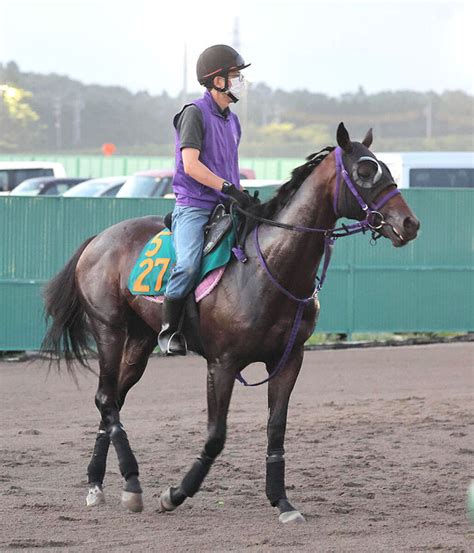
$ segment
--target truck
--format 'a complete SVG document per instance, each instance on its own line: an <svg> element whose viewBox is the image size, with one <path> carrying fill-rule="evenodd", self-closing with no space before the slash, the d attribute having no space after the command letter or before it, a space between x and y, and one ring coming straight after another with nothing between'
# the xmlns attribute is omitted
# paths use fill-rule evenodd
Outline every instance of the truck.
<svg viewBox="0 0 474 553"><path fill-rule="evenodd" d="M474 152L401 152L397 153L387 152L374 153L378 159L387 165L399 188L474 188Z"/></svg>

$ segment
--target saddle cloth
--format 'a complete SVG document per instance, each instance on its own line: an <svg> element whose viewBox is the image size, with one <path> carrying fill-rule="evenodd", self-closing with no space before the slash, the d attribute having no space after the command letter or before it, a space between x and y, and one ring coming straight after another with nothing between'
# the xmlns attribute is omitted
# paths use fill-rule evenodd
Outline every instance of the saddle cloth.
<svg viewBox="0 0 474 553"><path fill-rule="evenodd" d="M133 295L154 296L163 296L170 276L172 268L176 262L176 254L174 249L171 231L165 228L151 239L142 250L130 274L128 282L128 288ZM200 273L198 281L200 283L214 270L224 267L229 262L235 240L235 233L232 227L214 248L202 258ZM223 270L215 273L222 276Z"/></svg>

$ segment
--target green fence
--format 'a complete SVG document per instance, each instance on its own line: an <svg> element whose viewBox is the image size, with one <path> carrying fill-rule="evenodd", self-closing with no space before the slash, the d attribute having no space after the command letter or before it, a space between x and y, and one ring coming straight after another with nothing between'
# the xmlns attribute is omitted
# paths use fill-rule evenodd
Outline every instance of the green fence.
<svg viewBox="0 0 474 553"><path fill-rule="evenodd" d="M368 236L356 236L338 240L324 289L320 295L322 310L317 330L321 332L399 332L432 331L473 331L474 293L472 246L474 202L474 190L415 189L404 191L404 195L422 222L419 238L403 248L393 248L388 240L380 240L375 247L370 245ZM85 238L123 219L151 214L164 214L172 208L173 201L161 199L132 199L39 197L35 198L6 196L0 198L0 350L33 350L39 347L44 331L40 287L60 269Z"/></svg>
<svg viewBox="0 0 474 553"><path fill-rule="evenodd" d="M55 161L63 164L67 175L71 177L96 177L130 175L140 170L174 168L174 158L170 157L148 156L112 156L108 157L93 155L42 155L38 154L8 155L0 155L0 161ZM240 158L240 167L254 169L258 179L287 179L294 168L304 163L304 159L294 158Z"/></svg>

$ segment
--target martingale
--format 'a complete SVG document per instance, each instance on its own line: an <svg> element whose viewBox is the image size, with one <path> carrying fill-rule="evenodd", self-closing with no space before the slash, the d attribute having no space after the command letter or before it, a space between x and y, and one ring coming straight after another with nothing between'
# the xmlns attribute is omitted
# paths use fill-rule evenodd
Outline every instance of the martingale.
<svg viewBox="0 0 474 553"><path fill-rule="evenodd" d="M176 253L173 245L172 234L168 229L164 229L150 240L142 250L130 274L128 281L128 288L133 295L159 296L164 294L172 269L176 262ZM230 261L232 247L235 241L235 234L232 229L224 238L220 244L202 259L200 275L197 282L201 282L204 277L213 270L225 265Z"/></svg>

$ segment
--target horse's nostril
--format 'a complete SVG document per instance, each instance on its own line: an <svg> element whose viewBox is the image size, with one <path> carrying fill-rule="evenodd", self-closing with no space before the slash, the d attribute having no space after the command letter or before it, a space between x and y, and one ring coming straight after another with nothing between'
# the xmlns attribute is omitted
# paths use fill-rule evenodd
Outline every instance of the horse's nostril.
<svg viewBox="0 0 474 553"><path fill-rule="evenodd" d="M419 229L420 225L420 224L418 220L414 218L409 216L410 217L406 217L403 224L404 228L407 232L415 232Z"/></svg>

